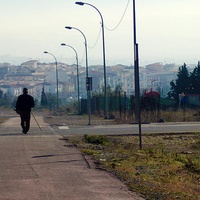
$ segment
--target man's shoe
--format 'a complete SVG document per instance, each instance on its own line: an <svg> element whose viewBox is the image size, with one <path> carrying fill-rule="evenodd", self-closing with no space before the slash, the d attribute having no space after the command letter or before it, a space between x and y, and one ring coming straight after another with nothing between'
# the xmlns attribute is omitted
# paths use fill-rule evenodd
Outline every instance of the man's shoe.
<svg viewBox="0 0 200 200"><path fill-rule="evenodd" d="M26 131L22 131L22 133L27 134L27 132Z"/></svg>

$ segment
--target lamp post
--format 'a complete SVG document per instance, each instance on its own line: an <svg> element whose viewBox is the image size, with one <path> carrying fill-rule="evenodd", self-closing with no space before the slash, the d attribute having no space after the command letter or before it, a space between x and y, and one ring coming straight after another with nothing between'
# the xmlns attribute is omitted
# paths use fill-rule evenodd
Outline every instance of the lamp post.
<svg viewBox="0 0 200 200"><path fill-rule="evenodd" d="M88 61L87 46L87 42L86 37L83 32L79 29L74 27L69 26L65 26L65 28L70 30L73 29L74 29L80 32L84 38L85 42L85 46L86 60L86 79L87 81L89 77L88 74ZM88 117L88 125L90 125L90 121L91 109L91 96L90 87L89 90L87 88L87 101Z"/></svg>
<svg viewBox="0 0 200 200"><path fill-rule="evenodd" d="M106 120L108 116L107 115L107 90L106 75L106 66L105 51L105 44L104 29L104 22L103 17L100 11L93 5L88 3L82 2L75 2L75 4L83 6L84 5L88 5L94 8L99 14L101 18L102 35L102 39L103 55L103 60L104 76L104 117Z"/></svg>
<svg viewBox="0 0 200 200"><path fill-rule="evenodd" d="M58 63L56 58L53 54L46 51L44 51L45 54L49 54L53 56L55 60L56 68L56 83L57 93L56 91L57 95L56 99L57 101L57 107L56 105L58 111L59 106L58 105L58 72L57 63Z"/></svg>
<svg viewBox="0 0 200 200"><path fill-rule="evenodd" d="M77 52L72 46L68 45L67 45L64 43L62 43L61 46L66 46L71 48L72 50L73 48L73 52L74 51L76 56L77 70L77 83L78 97L78 114L80 114L80 97L79 82L79 76L78 61L78 56Z"/></svg>
<svg viewBox="0 0 200 200"><path fill-rule="evenodd" d="M86 60L86 77L88 77L88 60L87 47L87 42L86 37L82 31L77 28L68 26L65 26L66 29L70 29L68 30L74 29L80 32L84 38L85 42L85 46Z"/></svg>
<svg viewBox="0 0 200 200"><path fill-rule="evenodd" d="M138 120L139 128L139 141L140 149L142 149L142 141L141 124L140 101L140 91L139 74L139 62L138 45L136 39L136 13L135 4L135 0L133 0L133 22L134 40L134 72L135 84L135 88L136 106L136 119Z"/></svg>

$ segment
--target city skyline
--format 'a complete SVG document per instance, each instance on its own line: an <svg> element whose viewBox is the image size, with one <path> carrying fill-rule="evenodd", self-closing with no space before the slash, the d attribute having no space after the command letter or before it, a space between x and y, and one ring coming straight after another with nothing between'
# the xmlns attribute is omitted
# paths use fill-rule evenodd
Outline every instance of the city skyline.
<svg viewBox="0 0 200 200"><path fill-rule="evenodd" d="M75 63L75 56L73 51L66 47L59 46L63 42L72 46L77 50L79 58L79 64L85 66L84 39L76 30L66 30L64 26L72 26L80 29L86 36L88 44L88 57L89 65L102 64L102 46L100 16L94 8L86 5L82 6L76 5L74 0L41 1L37 0L33 2L25 0L8 0L1 3L2 10L0 14L1 23L0 42L1 46L0 51L0 62L8 62L12 64L19 64L27 61L31 59L41 62L54 62L53 58L43 54L44 50L53 53L57 58L59 62L64 62L70 64ZM185 62L188 64L196 64L200 58L200 46L199 42L200 38L200 29L198 25L200 14L198 10L200 3L198 0L192 0L189 2L185 0L164 1L154 0L146 0L136 1L137 39L139 46L139 53L140 65L144 65L157 62L183 64ZM129 65L133 65L133 17L132 0L117 0L113 2L104 0L89 0L84 2L89 3L97 7L100 11L104 19L105 29L106 55L106 65L112 65L120 64ZM122 17L125 11L123 19L117 28L112 31L107 30L116 27ZM99 34L99 38L95 47L91 48L97 40Z"/></svg>

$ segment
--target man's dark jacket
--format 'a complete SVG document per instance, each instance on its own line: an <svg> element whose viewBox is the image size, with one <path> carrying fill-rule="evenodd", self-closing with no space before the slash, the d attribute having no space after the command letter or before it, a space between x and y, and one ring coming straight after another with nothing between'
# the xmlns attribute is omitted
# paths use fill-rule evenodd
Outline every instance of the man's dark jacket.
<svg viewBox="0 0 200 200"><path fill-rule="evenodd" d="M31 112L31 108L35 107L34 106L34 101L33 97L27 94L23 94L19 96L16 103L16 111L20 111Z"/></svg>

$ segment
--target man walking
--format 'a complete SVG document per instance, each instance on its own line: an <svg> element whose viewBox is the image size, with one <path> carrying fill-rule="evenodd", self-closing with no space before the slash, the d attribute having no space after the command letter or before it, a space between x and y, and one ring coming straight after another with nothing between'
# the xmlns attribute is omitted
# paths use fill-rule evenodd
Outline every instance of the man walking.
<svg viewBox="0 0 200 200"><path fill-rule="evenodd" d="M16 112L20 115L21 121L22 133L27 134L29 130L30 126L31 110L34 106L34 100L32 96L28 95L28 89L26 88L23 89L23 94L20 95L17 100L16 105Z"/></svg>

